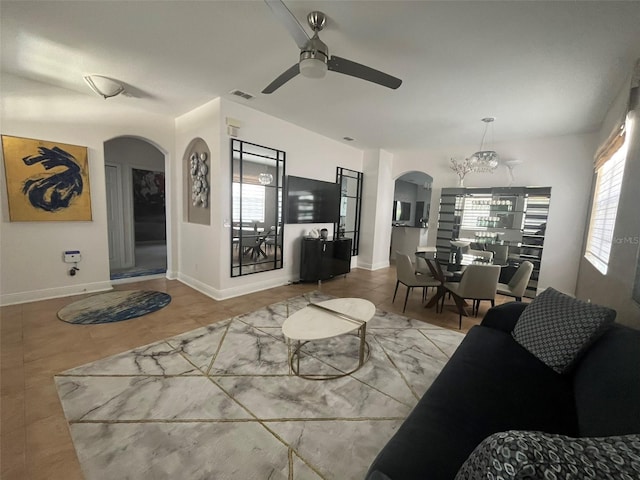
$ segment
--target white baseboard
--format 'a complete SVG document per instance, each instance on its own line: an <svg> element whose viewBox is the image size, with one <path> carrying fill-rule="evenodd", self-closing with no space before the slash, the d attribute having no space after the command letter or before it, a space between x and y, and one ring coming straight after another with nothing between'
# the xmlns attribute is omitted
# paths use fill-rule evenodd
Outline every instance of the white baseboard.
<svg viewBox="0 0 640 480"><path fill-rule="evenodd" d="M200 281L182 273L178 273L177 280L186 285L206 295L215 300L222 300L223 298L218 294L218 290Z"/></svg>
<svg viewBox="0 0 640 480"><path fill-rule="evenodd" d="M169 280L174 280L178 279L178 273L175 271L171 270L167 270L166 274L166 278Z"/></svg>
<svg viewBox="0 0 640 480"><path fill-rule="evenodd" d="M358 267L363 269L372 271L379 270L384 268L388 268L390 265L389 261L378 262L378 263L373 264L360 261L359 260L357 268Z"/></svg>
<svg viewBox="0 0 640 480"><path fill-rule="evenodd" d="M277 278L272 280L240 285L236 287L229 288L222 290L214 288L202 282L187 275L179 273L177 279L186 285L214 299L219 301L268 289L288 284L290 282L283 278Z"/></svg>
<svg viewBox="0 0 640 480"><path fill-rule="evenodd" d="M97 282L81 284L70 286L60 287L0 295L0 305L4 306L31 302L82 294L90 293L94 293L112 290L112 285L109 280L104 282Z"/></svg>

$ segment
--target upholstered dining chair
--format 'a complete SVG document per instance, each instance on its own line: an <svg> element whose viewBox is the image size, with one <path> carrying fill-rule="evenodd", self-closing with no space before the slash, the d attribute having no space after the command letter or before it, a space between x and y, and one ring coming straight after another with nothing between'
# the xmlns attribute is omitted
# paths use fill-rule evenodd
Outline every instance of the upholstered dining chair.
<svg viewBox="0 0 640 480"><path fill-rule="evenodd" d="M472 299L472 313L477 315L481 300L490 300L491 306L495 306L495 298L501 267L498 265L487 265L473 264L466 267L459 282L444 282L445 291L451 293L458 308L459 314L459 328L461 328L462 320L462 315L466 314L465 309L465 299ZM444 307L444 295L442 301Z"/></svg>
<svg viewBox="0 0 640 480"><path fill-rule="evenodd" d="M277 231L275 226L271 226L264 236L265 243L266 249L269 253L275 250L276 240Z"/></svg>
<svg viewBox="0 0 640 480"><path fill-rule="evenodd" d="M415 257L416 261L415 268L415 272L421 275L433 276L428 266L426 259L420 256L416 255Z"/></svg>
<svg viewBox="0 0 640 480"><path fill-rule="evenodd" d="M249 256L251 259L256 260L261 256L267 257L262 247L264 243L264 237L257 235L244 235L241 239L241 256Z"/></svg>
<svg viewBox="0 0 640 480"><path fill-rule="evenodd" d="M440 287L442 282L428 275L417 275L410 258L408 255L396 252L396 261L397 279L392 302L392 304L395 300L399 285L401 283L407 287L403 309L403 313L405 312L409 294L413 288L418 287L423 289L422 299L425 300L426 296L426 292L429 287Z"/></svg>
<svg viewBox="0 0 640 480"><path fill-rule="evenodd" d="M497 292L502 295L514 297L516 301L521 301L531 276L533 269L533 263L528 261L523 261L520 265L509 282L508 284L498 283Z"/></svg>
<svg viewBox="0 0 640 480"><path fill-rule="evenodd" d="M491 263L493 260L494 252L486 250L473 249L470 247L463 247L461 250L463 255L472 256L474 259L479 258L484 262Z"/></svg>
<svg viewBox="0 0 640 480"><path fill-rule="evenodd" d="M507 265L508 261L509 249L508 245L495 244L493 245L488 245L486 250L493 252L493 264L498 265Z"/></svg>

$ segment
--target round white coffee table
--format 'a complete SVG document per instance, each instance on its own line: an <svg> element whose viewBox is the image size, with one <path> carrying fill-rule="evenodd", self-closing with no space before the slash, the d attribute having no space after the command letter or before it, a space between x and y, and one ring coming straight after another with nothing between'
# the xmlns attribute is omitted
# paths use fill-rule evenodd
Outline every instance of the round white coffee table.
<svg viewBox="0 0 640 480"><path fill-rule="evenodd" d="M366 323L375 315L375 305L368 300L357 298L339 298L311 304L288 317L282 325L282 331L287 340L289 351L289 363L291 371L299 377L316 380L325 380L343 377L359 370L368 358L369 352L369 346L366 340ZM324 375L300 374L300 348L309 341L327 339L350 333L356 331L360 340L358 365L352 370L338 375ZM291 340L298 343L292 351Z"/></svg>

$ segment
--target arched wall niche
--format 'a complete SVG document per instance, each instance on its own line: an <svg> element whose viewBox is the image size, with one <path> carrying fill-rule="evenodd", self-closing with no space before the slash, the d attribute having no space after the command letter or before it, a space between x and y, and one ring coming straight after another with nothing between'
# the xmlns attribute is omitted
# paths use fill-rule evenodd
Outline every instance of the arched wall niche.
<svg viewBox="0 0 640 480"><path fill-rule="evenodd" d="M204 225L211 225L211 210L210 206L211 194L211 156L209 148L206 142L201 138L197 137L192 140L185 151L182 161L183 165L184 207L183 215L187 222Z"/></svg>

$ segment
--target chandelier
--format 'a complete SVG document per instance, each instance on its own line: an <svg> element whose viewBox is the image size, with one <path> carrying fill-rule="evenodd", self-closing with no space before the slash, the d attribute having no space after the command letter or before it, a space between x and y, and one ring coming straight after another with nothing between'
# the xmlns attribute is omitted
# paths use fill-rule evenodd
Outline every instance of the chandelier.
<svg viewBox="0 0 640 480"><path fill-rule="evenodd" d="M258 180L261 185L269 185L272 183L273 179L273 175L269 173L260 173L258 176Z"/></svg>
<svg viewBox="0 0 640 480"><path fill-rule="evenodd" d="M493 142L493 122L495 121L495 117L486 117L481 120L486 124L481 141L480 147L478 151L471 155L470 160L474 167L474 171L478 172L493 173L499 163L499 155L493 150L484 150L484 144L488 129L490 124L492 129L492 144Z"/></svg>

